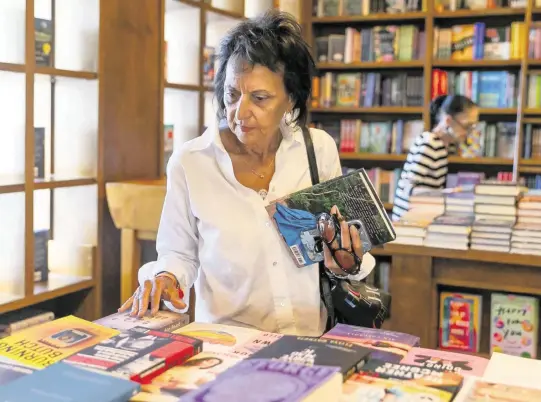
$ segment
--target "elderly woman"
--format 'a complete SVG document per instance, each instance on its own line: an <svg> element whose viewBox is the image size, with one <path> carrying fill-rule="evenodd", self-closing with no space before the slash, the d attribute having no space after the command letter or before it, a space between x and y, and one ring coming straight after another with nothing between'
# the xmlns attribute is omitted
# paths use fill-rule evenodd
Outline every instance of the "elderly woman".
<svg viewBox="0 0 541 402"><path fill-rule="evenodd" d="M289 15L275 11L270 11L260 17L242 22L229 32L219 46L215 87L218 109L216 122L207 129L203 135L186 143L174 152L167 167L167 190L157 237L158 260L143 266L139 272L139 287L120 309L142 317L149 307L154 314L163 299L170 309L186 311L188 290L194 284L197 296L195 315L197 321L249 327L271 332L312 336L320 336L325 328L327 313L320 297L318 265L298 268L270 219L265 207L274 199L311 186L311 179L302 128L307 118L307 102L310 94L314 64L308 46L301 36L301 28ZM368 275L375 265L372 255L363 254L359 231L340 220L341 244L335 246L351 250L357 257L357 270L345 271L334 260L328 246L324 244L325 266L329 276L357 272L353 279L362 279ZM321 182L342 175L337 147L332 137L322 130L310 129ZM339 214L335 206L331 212Z"/></svg>

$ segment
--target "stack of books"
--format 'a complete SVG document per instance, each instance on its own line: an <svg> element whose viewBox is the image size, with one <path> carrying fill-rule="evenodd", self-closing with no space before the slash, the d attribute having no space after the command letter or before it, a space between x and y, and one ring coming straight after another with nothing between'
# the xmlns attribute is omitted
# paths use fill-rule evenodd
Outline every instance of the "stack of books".
<svg viewBox="0 0 541 402"><path fill-rule="evenodd" d="M408 212L411 212L415 214L420 213L427 215L437 216L443 214L445 210L445 203L443 190L420 190L419 192L411 195L409 201L409 208Z"/></svg>
<svg viewBox="0 0 541 402"><path fill-rule="evenodd" d="M504 252L509 252L511 245L511 236L513 229L513 221L491 219L493 220L480 219L475 222L472 229L471 238L471 243L470 248L474 250Z"/></svg>
<svg viewBox="0 0 541 402"><path fill-rule="evenodd" d="M512 253L534 255L541 255L541 192L538 190L530 190L521 198L518 204L518 222L513 228L510 248Z"/></svg>
<svg viewBox="0 0 541 402"><path fill-rule="evenodd" d="M516 222L517 212L517 201L526 190L528 189L513 182L506 182L495 180L485 180L475 187L474 211L476 220L493 221L504 221Z"/></svg>
<svg viewBox="0 0 541 402"><path fill-rule="evenodd" d="M424 243L425 246L431 247L452 249L459 250L468 250L469 246L469 238L474 219L473 215L442 215L434 219L427 229L427 234Z"/></svg>
<svg viewBox="0 0 541 402"><path fill-rule="evenodd" d="M408 212L403 215L399 221L393 223L396 235L396 239L392 242L395 244L412 245L423 246L426 233L426 229L432 221L434 216L417 213Z"/></svg>

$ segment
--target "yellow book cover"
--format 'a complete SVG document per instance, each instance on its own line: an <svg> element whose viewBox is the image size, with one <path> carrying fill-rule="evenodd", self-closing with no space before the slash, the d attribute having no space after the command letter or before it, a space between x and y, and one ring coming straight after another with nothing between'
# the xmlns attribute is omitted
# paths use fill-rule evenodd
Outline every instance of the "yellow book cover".
<svg viewBox="0 0 541 402"><path fill-rule="evenodd" d="M457 25L452 27L452 51L451 60L473 60L474 34L474 27L473 23L468 25Z"/></svg>
<svg viewBox="0 0 541 402"><path fill-rule="evenodd" d="M73 316L67 316L62 318L20 331L13 335L0 339L0 355L13 360L29 367L41 369L66 358L73 354L118 334L120 332Z"/></svg>

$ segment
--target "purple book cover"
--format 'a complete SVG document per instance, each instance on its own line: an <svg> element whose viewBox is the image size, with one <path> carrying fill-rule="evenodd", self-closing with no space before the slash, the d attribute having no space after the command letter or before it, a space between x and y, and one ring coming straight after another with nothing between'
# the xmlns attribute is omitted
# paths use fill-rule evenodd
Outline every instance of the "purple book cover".
<svg viewBox="0 0 541 402"><path fill-rule="evenodd" d="M344 324L338 324L323 336L321 338L341 340L357 344L374 350L371 354L371 359L377 359L389 362L399 362L410 350L413 347L419 346L420 338L413 335L386 330L352 326Z"/></svg>
<svg viewBox="0 0 541 402"><path fill-rule="evenodd" d="M337 367L323 366L306 366L282 361L261 359L243 361L221 374L213 381L182 397L182 402L225 401L238 401L245 400L248 394L251 400L267 400L275 402L294 402L301 401L328 382L333 381L334 387L327 389L325 394L340 395L342 385L342 378Z"/></svg>
<svg viewBox="0 0 541 402"><path fill-rule="evenodd" d="M464 376L483 376L484 372L489 360L482 357L461 353L421 348L412 348L405 358L400 362L403 364L417 365L426 368L455 372Z"/></svg>

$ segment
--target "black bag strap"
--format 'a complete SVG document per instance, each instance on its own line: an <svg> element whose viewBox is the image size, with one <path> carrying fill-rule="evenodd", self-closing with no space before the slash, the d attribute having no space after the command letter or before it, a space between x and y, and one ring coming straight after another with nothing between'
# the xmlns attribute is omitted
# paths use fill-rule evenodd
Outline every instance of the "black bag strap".
<svg viewBox="0 0 541 402"><path fill-rule="evenodd" d="M319 262L320 286L320 293L327 310L328 315L325 332L329 330L335 325L335 313L332 299L330 278L325 271L324 262ZM316 156L311 135L308 128L303 126L302 128L306 149L312 185L318 184L320 182Z"/></svg>

